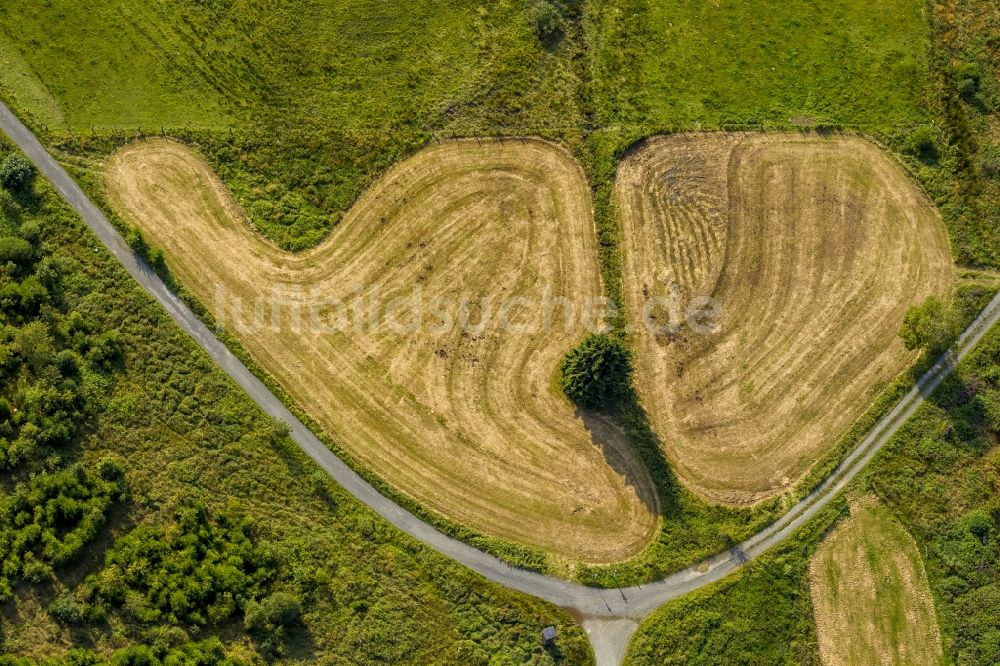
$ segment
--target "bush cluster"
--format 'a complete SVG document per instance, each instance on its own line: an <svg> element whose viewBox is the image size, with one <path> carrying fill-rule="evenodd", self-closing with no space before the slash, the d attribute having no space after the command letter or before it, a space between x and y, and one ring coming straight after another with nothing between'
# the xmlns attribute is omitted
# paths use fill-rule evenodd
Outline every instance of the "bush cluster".
<svg viewBox="0 0 1000 666"><path fill-rule="evenodd" d="M102 571L88 577L73 594L58 598L50 607L50 613L69 625L102 620L113 610L117 610L126 618L141 625L168 625L186 628L194 628L224 623L264 596L277 575L275 557L251 539L251 525L248 520L224 513L212 517L202 502L190 501L175 509L172 521L166 524L138 527L116 540L105 556Z"/></svg>
<svg viewBox="0 0 1000 666"><path fill-rule="evenodd" d="M933 354L942 352L952 344L960 332L960 323L956 311L936 296L930 296L922 304L910 307L905 315L899 334L908 350L924 349Z"/></svg>
<svg viewBox="0 0 1000 666"><path fill-rule="evenodd" d="M88 375L107 375L113 372L123 356L123 347L116 331L100 331L83 315L64 306L59 263L40 256L37 229L23 228L15 235L0 236L0 471L23 467L29 469L40 464L53 447L62 449L69 445L93 415L93 407L85 394L84 386Z"/></svg>
<svg viewBox="0 0 1000 666"><path fill-rule="evenodd" d="M25 484L20 484L15 492L0 502L0 601L10 598L13 583L22 578L35 582L49 579L55 570L76 560L105 523L110 509L124 498L126 490L123 468L111 459L104 459L95 473L78 464L58 472L38 475Z"/></svg>
<svg viewBox="0 0 1000 666"><path fill-rule="evenodd" d="M0 184L6 189L17 194L29 191L32 187L35 175L34 167L21 153L11 153L0 162Z"/></svg>
<svg viewBox="0 0 1000 666"><path fill-rule="evenodd" d="M610 408L616 405L629 392L632 363L630 350L620 338L609 334L591 334L577 347L567 354L561 365L561 384L568 397L580 406L590 409Z"/></svg>

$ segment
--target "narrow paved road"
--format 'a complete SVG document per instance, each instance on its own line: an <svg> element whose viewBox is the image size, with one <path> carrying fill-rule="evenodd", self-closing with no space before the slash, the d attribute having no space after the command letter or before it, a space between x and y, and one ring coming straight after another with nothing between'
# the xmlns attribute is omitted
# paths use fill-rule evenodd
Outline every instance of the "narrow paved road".
<svg viewBox="0 0 1000 666"><path fill-rule="evenodd" d="M603 663L617 663L636 623L665 602L725 577L784 539L828 504L872 458L991 327L1000 320L1000 293L958 340L955 350L942 357L866 438L818 488L792 508L785 516L733 549L652 583L621 589L597 589L516 568L440 532L382 495L327 449L205 325L130 248L108 220L34 136L8 109L0 102L0 127L20 148L137 281L237 384L245 390L267 414L288 424L295 443L345 489L396 527L494 582L569 609L581 617Z"/></svg>

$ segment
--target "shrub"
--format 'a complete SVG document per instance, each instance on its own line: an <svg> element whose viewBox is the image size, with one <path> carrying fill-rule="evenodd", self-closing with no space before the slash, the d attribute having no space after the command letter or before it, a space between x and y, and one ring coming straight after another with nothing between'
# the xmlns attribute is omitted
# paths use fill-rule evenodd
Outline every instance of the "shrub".
<svg viewBox="0 0 1000 666"><path fill-rule="evenodd" d="M298 597L286 592L275 592L261 602L250 602L247 606L245 614L245 628L256 633L272 633L276 628L288 626L298 618L301 612L301 605Z"/></svg>
<svg viewBox="0 0 1000 666"><path fill-rule="evenodd" d="M907 153L915 156L924 161L930 161L936 159L938 154L936 148L934 131L930 126L922 125L912 131L906 141L905 149Z"/></svg>
<svg viewBox="0 0 1000 666"><path fill-rule="evenodd" d="M930 296L920 305L911 307L906 313L899 334L908 350L925 349L933 353L943 351L953 342L958 333L958 318L954 310L935 296Z"/></svg>
<svg viewBox="0 0 1000 666"><path fill-rule="evenodd" d="M20 218L21 213L21 209L20 205L10 192L0 187L0 220L7 219L7 220L16 221Z"/></svg>
<svg viewBox="0 0 1000 666"><path fill-rule="evenodd" d="M0 165L0 184L9 191L19 193L30 190L33 184L35 174L33 165L20 153L14 153L7 156Z"/></svg>
<svg viewBox="0 0 1000 666"><path fill-rule="evenodd" d="M285 628L297 620L301 612L301 605L298 597L286 592L275 592L260 602L252 601L246 605L244 627L259 638L261 650L272 657L284 653L284 640Z"/></svg>
<svg viewBox="0 0 1000 666"><path fill-rule="evenodd" d="M967 101L971 101L979 90L982 76L982 73L978 65L974 63L963 63L956 66L955 71L955 76L957 91L962 98Z"/></svg>
<svg viewBox="0 0 1000 666"><path fill-rule="evenodd" d="M56 365L62 377L69 378L79 376L79 363L77 355L72 350L64 349L59 352L56 356Z"/></svg>
<svg viewBox="0 0 1000 666"><path fill-rule="evenodd" d="M56 619L65 624L75 626L84 624L88 619L87 606L77 601L71 593L65 592L54 599L48 607L48 612Z"/></svg>
<svg viewBox="0 0 1000 666"><path fill-rule="evenodd" d="M632 367L631 353L621 339L607 334L593 334L587 338L567 355L561 366L561 384L568 397L581 406L594 409L610 407L618 403L628 392Z"/></svg>
<svg viewBox="0 0 1000 666"><path fill-rule="evenodd" d="M562 27L560 14L557 8L548 2L541 0L535 3L532 9L532 22L537 36L540 41L545 44L550 44L558 40L562 35Z"/></svg>
<svg viewBox="0 0 1000 666"><path fill-rule="evenodd" d="M87 360L95 367L108 371L112 370L123 359L123 347L120 335L115 329L103 333L93 339L90 348L87 353Z"/></svg>
<svg viewBox="0 0 1000 666"><path fill-rule="evenodd" d="M8 236L6 237L0 237L0 264L12 263L17 267L22 269L28 267L33 259L34 251L30 243L22 238Z"/></svg>

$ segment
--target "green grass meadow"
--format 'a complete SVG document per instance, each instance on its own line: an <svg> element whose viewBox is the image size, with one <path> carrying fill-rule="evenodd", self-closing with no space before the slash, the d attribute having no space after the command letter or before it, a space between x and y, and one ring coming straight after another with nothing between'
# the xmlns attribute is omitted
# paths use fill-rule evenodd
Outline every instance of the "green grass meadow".
<svg viewBox="0 0 1000 666"><path fill-rule="evenodd" d="M928 34L923 2L912 0L836 0L820 3L803 0L754 0L750 2L679 0L669 2L622 1L596 4L590 34L601 123L609 126L616 123L679 129L717 129L729 126L775 126L832 124L866 130L883 130L923 120L922 98L927 81Z"/></svg>

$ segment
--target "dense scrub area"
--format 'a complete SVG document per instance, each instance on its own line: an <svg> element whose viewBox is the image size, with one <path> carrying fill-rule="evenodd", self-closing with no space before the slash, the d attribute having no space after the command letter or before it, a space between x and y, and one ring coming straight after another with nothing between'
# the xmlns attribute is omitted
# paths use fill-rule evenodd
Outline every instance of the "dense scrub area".
<svg viewBox="0 0 1000 666"><path fill-rule="evenodd" d="M126 498L124 470L118 460L109 457L89 466L73 460L72 445L93 424L100 393L115 385L123 349L116 331L103 329L64 298L64 265L43 251L44 230L25 210L39 207L32 168L19 156L4 153L0 154L0 489L0 602L11 598L15 586L22 581L41 582L51 577L54 571L81 559L108 519L109 513Z"/></svg>
<svg viewBox="0 0 1000 666"><path fill-rule="evenodd" d="M269 659L321 661L486 663L490 661L585 664L591 658L583 634L563 611L495 587L403 536L349 498L295 448L281 426L264 417L133 282L43 181L26 192L0 192L2 367L0 430L4 454L0 480L0 549L3 601L0 611L0 645L7 663L219 663L254 663ZM552 623L561 635L555 647L543 649L537 632ZM11 151L1 147L0 163Z"/></svg>

